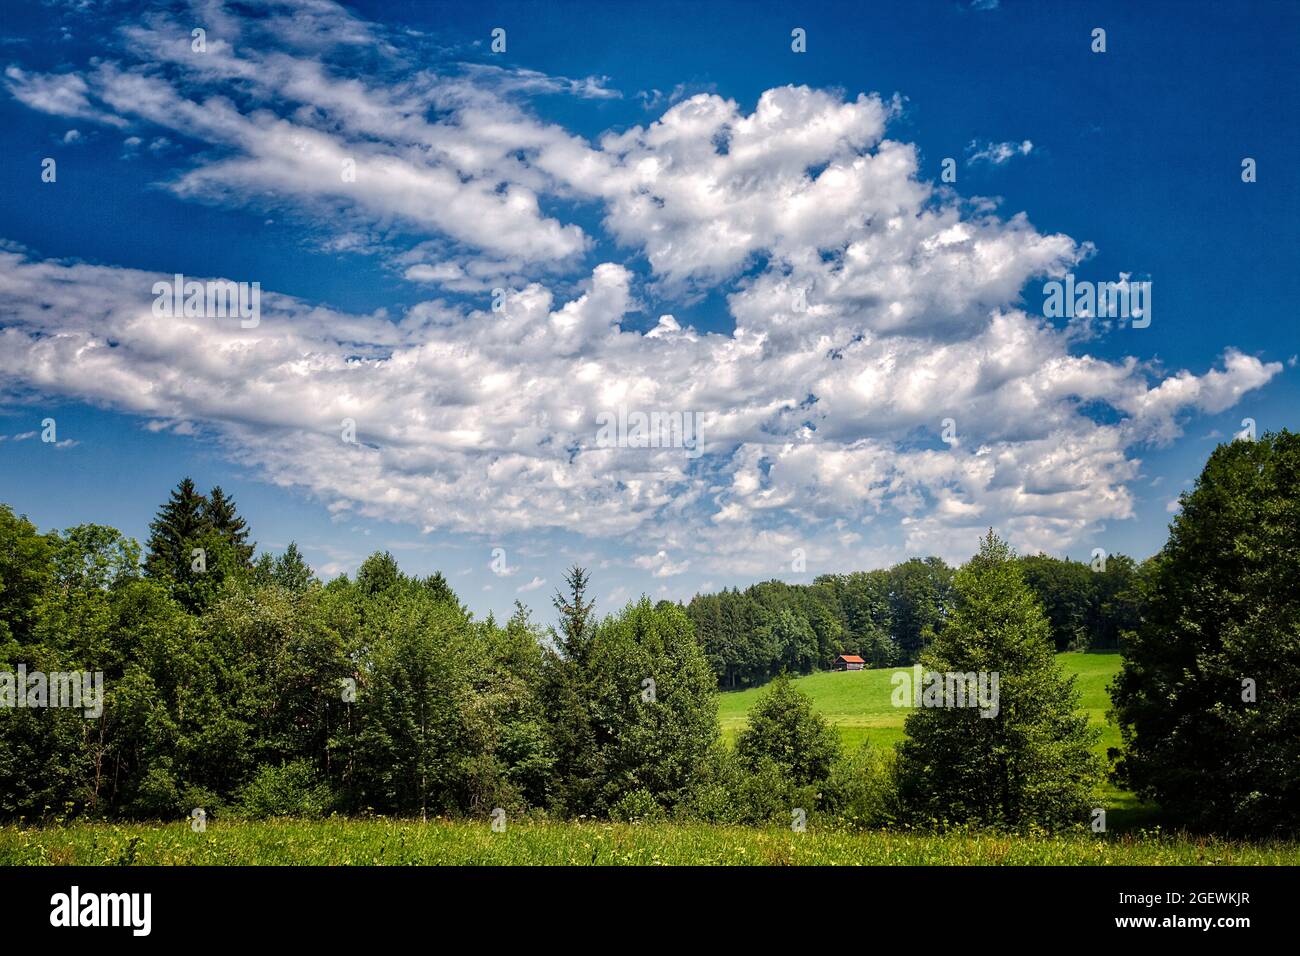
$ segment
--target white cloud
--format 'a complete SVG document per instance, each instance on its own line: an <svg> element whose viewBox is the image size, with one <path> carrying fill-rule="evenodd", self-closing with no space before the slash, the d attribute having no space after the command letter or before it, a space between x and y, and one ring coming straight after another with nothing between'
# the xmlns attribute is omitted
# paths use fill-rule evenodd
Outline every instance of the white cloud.
<svg viewBox="0 0 1300 956"><path fill-rule="evenodd" d="M563 530L613 542L637 534L636 566L664 578L684 573L773 575L788 567L791 548L805 548L810 570L895 560L909 552L968 555L980 531L993 524L1023 548L1057 551L1132 513L1142 447L1176 439L1189 412L1222 412L1283 368L1228 347L1218 368L1164 372L1131 358L1102 359L1081 352L1079 336L1019 307L1026 282L1068 272L1092 247L950 194L919 178L916 147L885 136L896 102L790 86L765 91L752 112L712 93L677 100L652 122L590 141L535 118L517 98L538 93L600 97L605 84L483 68L445 74L405 67L382 33L326 3L276 7L261 28L296 46L255 44L237 17L210 31L209 54L191 58L159 22L125 27L130 48L159 69L106 59L84 72L38 77L13 66L5 73L11 93L37 110L141 127L128 144L184 139L204 146L170 184L179 197L293 204L336 233L327 249L368 249L399 220L416 238L389 256L395 273L441 294L509 288L502 312L439 297L398 313L349 314L263 289L261 323L152 316L153 273L30 257L0 246L0 398L39 394L94 403L209 442L276 483L316 496L339 518L356 515L460 533L493 535ZM622 407L699 414L706 453L695 459L679 448L598 447L596 416ZM735 331L707 334L665 314L646 335L631 330L645 281L686 297L704 289L724 295ZM592 237L556 210L572 202L595 209L629 261L589 262ZM350 77L327 66L335 42L369 45L390 59L383 76ZM1028 141L972 151L996 163L1033 149ZM955 420L959 444L938 441L943 418ZM355 419L358 443L340 440L342 419ZM345 158L356 160L356 183L339 177ZM1083 411L1105 405L1105 424Z"/></svg>
<svg viewBox="0 0 1300 956"><path fill-rule="evenodd" d="M89 90L86 80L80 74L32 74L12 64L4 70L5 87L18 101L35 110L59 116L99 121L115 126L126 126L126 121L111 113L95 107L88 96Z"/></svg>
<svg viewBox="0 0 1300 956"><path fill-rule="evenodd" d="M979 162L985 162L991 165L1002 165L1016 156L1028 156L1032 151L1035 145L1029 140L1024 140L1020 143L1008 142L996 143L988 142L981 147L973 139L968 146L968 161L973 164Z"/></svg>
<svg viewBox="0 0 1300 956"><path fill-rule="evenodd" d="M422 528L486 534L564 529L606 539L635 531L655 547L637 562L663 577L699 566L775 573L794 547L844 523L900 525L906 548L946 553L990 523L1006 530L1023 546L1059 548L1109 520L1130 517L1139 463L1128 454L1134 443L1179 432L1178 414L1192 408L1214 409L1270 379L1281 368L1231 350L1209 374L1176 373L1152 385L1138 363L1069 355L1063 337L1042 320L1014 311L999 313L963 343L869 333L832 351L827 331L769 352L764 331L742 327L734 335L679 333L655 338L619 329L627 298L627 270L611 263L594 270L587 292L561 305L536 285L511 298L506 312L414 310L402 320L334 312L264 290L261 324L246 331L236 321L153 317L150 289L162 276L122 269L33 260L5 251L0 254L0 289L12 313L0 335L0 393L38 392L100 404L215 438L232 458L261 470L272 482L309 491L336 511L411 523ZM597 448L597 413L619 406L700 410L710 452L692 461L682 449ZM1078 412L1086 402L1106 402L1130 416L1104 426ZM935 441L941 417L954 417L964 444L954 450ZM821 545L820 561L862 551L848 539ZM340 421L355 418L359 445L341 442ZM908 448L916 434L931 436L932 448Z"/></svg>
<svg viewBox="0 0 1300 956"><path fill-rule="evenodd" d="M701 93L673 106L651 125L605 136L582 170L582 184L607 201L606 225L620 241L643 247L655 271L671 282L725 279L739 270L752 255L765 249L780 253L836 246L873 217L887 212L920 188L890 174L906 161L891 143L874 154L864 151L879 144L893 107L876 96L862 95L849 103L830 93L802 87L784 87L763 92L754 113L745 116L734 101ZM814 176L809 170L815 165L825 167ZM889 186L902 186L902 194L895 193Z"/></svg>
<svg viewBox="0 0 1300 956"><path fill-rule="evenodd" d="M665 551L661 550L654 554L636 557L633 562L636 567L646 570L651 570L655 577L665 577L677 575L685 572L690 566L690 561L673 562Z"/></svg>

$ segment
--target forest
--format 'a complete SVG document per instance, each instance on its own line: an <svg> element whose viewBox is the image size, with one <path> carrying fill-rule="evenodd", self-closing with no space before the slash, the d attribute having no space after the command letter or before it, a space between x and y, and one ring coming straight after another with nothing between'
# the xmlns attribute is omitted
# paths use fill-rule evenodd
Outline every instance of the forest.
<svg viewBox="0 0 1300 956"><path fill-rule="evenodd" d="M818 576L810 586L771 580L740 591L735 589L694 597L686 606L700 644L724 689L762 684L780 672L802 673L829 668L840 653L860 654L870 667L907 666L915 663L955 609L954 570L937 557L911 559L887 569ZM1023 580L1044 607L1054 650L1118 650L1122 634L1136 626L1143 566L1123 554L1109 556L1102 566L1041 554L1016 558Z"/></svg>
<svg viewBox="0 0 1300 956"><path fill-rule="evenodd" d="M542 624L520 603L507 621L475 618L440 574L408 576L389 553L374 553L352 575L321 582L292 543L280 554L259 553L233 499L184 478L159 508L144 546L111 528L93 524L46 532L0 505L0 672L99 674L104 691L99 712L0 700L0 820L38 822L292 816L486 817L494 811L561 819L678 820L735 824L788 823L792 807L831 827L936 829L959 825L1015 831L1084 828L1107 777L1158 804L1165 822L1191 831L1253 836L1295 836L1300 819L1300 508L1300 437L1284 431L1218 446L1174 517L1166 546L1144 562L1113 554L1103 567L1041 555L1019 556L990 528L971 559L956 569L933 557L796 584L773 581L696 597L684 605L642 598L602 616L595 612L588 572L575 566L553 600L553 624ZM848 751L789 677L827 667L842 652L859 653L875 668L921 664L936 671L998 672L1002 699L993 717L965 707L919 708L907 716L899 746ZM1124 746L1101 760L1072 679L1057 666L1056 651L1117 648L1124 659L1110 693ZM721 688L766 685L734 747L721 740L716 703Z"/></svg>

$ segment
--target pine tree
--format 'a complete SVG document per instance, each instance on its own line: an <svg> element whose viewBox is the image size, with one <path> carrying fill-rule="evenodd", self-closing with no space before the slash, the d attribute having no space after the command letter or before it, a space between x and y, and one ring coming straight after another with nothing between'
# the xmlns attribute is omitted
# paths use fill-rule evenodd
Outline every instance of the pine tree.
<svg viewBox="0 0 1300 956"><path fill-rule="evenodd" d="M248 543L249 531L245 521L238 513L234 499L226 495L219 486L214 486L209 494L203 512L208 524L229 541L240 563L247 566L251 564L256 545Z"/></svg>
<svg viewBox="0 0 1300 956"><path fill-rule="evenodd" d="M145 566L147 574L153 577L170 577L179 579L187 576L191 565L191 548L210 526L206 514L207 501L197 490L192 479L185 477L171 493L169 499L159 510L150 527L150 535Z"/></svg>
<svg viewBox="0 0 1300 956"><path fill-rule="evenodd" d="M590 620L595 601L584 600L590 578L585 569L575 566L566 573L566 581L569 587L569 594L567 598L557 590L553 599L553 603L561 618L560 646L566 657L572 660L581 660L590 642L592 628Z"/></svg>
<svg viewBox="0 0 1300 956"><path fill-rule="evenodd" d="M906 738L899 748L900 793L908 809L920 824L956 823L1024 829L1034 826L1057 830L1086 820L1100 776L1100 761L1092 750L1097 732L1089 729L1073 677L1063 676L1054 659L1049 621L1022 576L1008 545L989 531L977 555L956 575L957 610L920 660L925 671L943 675L998 674L998 689L994 707L925 699L905 720Z"/></svg>

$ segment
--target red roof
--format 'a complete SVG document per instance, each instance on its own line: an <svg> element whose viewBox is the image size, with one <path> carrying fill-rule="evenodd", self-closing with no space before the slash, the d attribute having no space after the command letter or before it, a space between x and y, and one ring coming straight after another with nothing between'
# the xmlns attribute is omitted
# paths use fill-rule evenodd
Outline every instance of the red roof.
<svg viewBox="0 0 1300 956"><path fill-rule="evenodd" d="M855 655L841 655L836 659L851 663L866 663L862 657Z"/></svg>

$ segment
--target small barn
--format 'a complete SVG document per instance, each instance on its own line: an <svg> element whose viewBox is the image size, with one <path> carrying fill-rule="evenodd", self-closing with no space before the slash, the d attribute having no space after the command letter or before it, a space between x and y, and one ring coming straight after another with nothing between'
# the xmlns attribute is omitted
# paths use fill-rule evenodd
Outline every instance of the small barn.
<svg viewBox="0 0 1300 956"><path fill-rule="evenodd" d="M842 655L837 656L834 666L834 670L845 671L853 671L865 669L865 662L863 658L857 655Z"/></svg>

